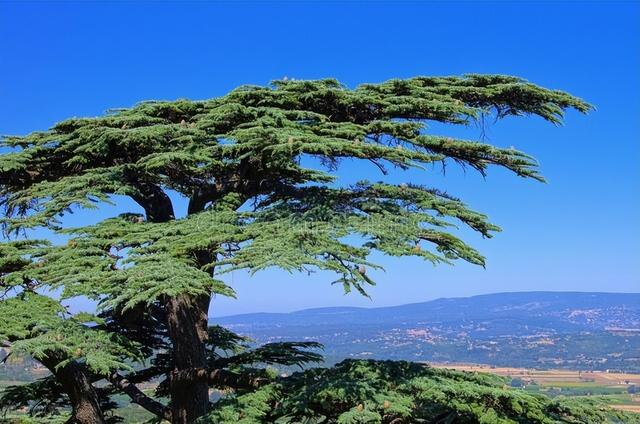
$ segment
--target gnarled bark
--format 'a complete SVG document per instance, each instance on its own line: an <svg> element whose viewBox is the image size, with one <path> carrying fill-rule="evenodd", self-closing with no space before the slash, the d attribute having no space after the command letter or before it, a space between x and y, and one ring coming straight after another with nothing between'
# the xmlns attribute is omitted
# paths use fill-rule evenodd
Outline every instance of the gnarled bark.
<svg viewBox="0 0 640 424"><path fill-rule="evenodd" d="M64 391L69 397L72 408L72 417L69 423L80 424L104 424L105 422L97 394L83 366L73 361L61 367L56 367L63 359L55 354L51 354L40 361L50 370L57 380L62 386Z"/></svg>
<svg viewBox="0 0 640 424"><path fill-rule="evenodd" d="M179 372L191 369L206 368L207 364L205 342L207 338L208 310L210 299L210 295L191 296L186 294L182 294L168 300L167 305L169 334L173 343L174 372ZM179 379L170 379L170 386L172 424L186 424L207 413L209 409L209 403L208 384L206 380Z"/></svg>

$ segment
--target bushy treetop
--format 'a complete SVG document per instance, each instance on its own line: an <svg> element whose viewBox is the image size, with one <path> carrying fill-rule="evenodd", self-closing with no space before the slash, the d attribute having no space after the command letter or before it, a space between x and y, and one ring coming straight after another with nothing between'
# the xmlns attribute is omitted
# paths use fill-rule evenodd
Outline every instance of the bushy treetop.
<svg viewBox="0 0 640 424"><path fill-rule="evenodd" d="M232 294L221 282L211 280L200 255L197 269L189 268L197 252L208 251L207 263L254 270L276 265L289 270L326 269L339 273L338 282L364 292L363 284L370 282L365 270L367 256L373 249L395 256L412 255L438 262L461 258L474 264L485 264L482 255L446 231L455 219L488 237L499 228L458 200L435 189L415 185L362 182L354 186L341 186L330 173L344 157L373 161L384 174L390 165L403 169L452 160L484 172L490 164L502 166L521 176L542 180L532 158L512 148L499 148L483 143L425 133L428 120L464 125L486 113L501 118L510 115L534 114L558 125L566 108L589 111L590 105L563 92L544 89L518 78L495 75L470 75L463 77L421 77L362 85L350 90L332 79L312 81L276 81L270 87L244 86L220 98L203 101L144 102L130 109L118 109L98 118L75 118L60 122L50 130L19 137L4 137L2 144L17 149L0 157L0 203L6 211L5 226L10 230L40 225L56 226L56 218L75 206L92 207L116 194L130 196L146 210L146 220L129 215L101 223L98 227L79 231L91 236L90 247L78 241L78 252L55 252L65 265L54 272L54 281L68 282L64 274L102 281L98 294L114 281L130 291L116 294L115 300L133 303L160 295L211 290ZM153 225L175 217L165 190L175 190L189 199L190 217L166 226ZM126 260L138 269L125 268L105 280L101 273L116 269L117 256L106 254L113 249L133 249ZM302 157L317 157L326 169L306 167L300 162ZM366 241L358 246L344 240L349 233L362 236ZM134 279L144 274L152 288ZM76 256L93 277L75 267L79 262ZM241 212L240 205L252 205Z"/></svg>

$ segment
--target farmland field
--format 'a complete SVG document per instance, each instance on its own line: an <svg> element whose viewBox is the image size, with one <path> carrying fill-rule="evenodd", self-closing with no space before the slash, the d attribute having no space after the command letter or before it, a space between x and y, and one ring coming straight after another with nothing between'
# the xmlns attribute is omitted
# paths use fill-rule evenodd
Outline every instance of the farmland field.
<svg viewBox="0 0 640 424"><path fill-rule="evenodd" d="M447 368L462 371L491 373L510 378L515 382L514 387L519 387L523 390L542 393L551 396L587 397L596 398L603 401L614 408L631 412L640 413L640 393L636 393L636 388L640 388L640 374L598 371L541 370L511 367L495 367L479 364L445 364L431 363L430 365L436 368Z"/></svg>

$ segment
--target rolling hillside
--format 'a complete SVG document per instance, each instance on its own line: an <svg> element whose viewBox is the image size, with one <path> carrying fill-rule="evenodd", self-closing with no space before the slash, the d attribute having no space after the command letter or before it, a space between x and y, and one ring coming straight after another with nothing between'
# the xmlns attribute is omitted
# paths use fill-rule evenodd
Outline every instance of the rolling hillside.
<svg viewBox="0 0 640 424"><path fill-rule="evenodd" d="M332 362L347 357L363 357L420 360L442 362L474 362L506 366L521 366L542 368L606 369L640 372L640 294L561 292L525 292L521 293L503 293L462 298L439 299L434 301L381 308L363 308L343 307L310 309L289 313L267 313L239 315L213 319L212 323L220 324L253 338L259 343L282 340L317 340L323 343L328 361Z"/></svg>

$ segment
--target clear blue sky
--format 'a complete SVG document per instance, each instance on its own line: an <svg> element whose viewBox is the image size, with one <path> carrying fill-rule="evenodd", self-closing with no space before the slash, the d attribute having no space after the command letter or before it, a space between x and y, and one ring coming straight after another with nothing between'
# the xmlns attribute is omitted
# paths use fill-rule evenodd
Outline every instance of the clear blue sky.
<svg viewBox="0 0 640 424"><path fill-rule="evenodd" d="M240 272L229 278L239 295L239 300L215 299L212 315L257 311L285 311L316 306L339 305L379 306L502 291L567 290L635 292L640 290L640 223L638 216L640 193L640 3L605 2L465 3L391 2L218 3L194 2L0 2L0 134L21 134L50 127L54 122L72 116L94 116L111 107L126 107L144 99L206 98L221 95L242 83L262 84L285 76L301 79L336 77L348 85L418 75L454 75L464 73L499 73L517 75L547 87L566 90L596 105L598 110L586 117L569 112L564 127L554 127L536 118L507 119L489 128L489 141L500 146L514 146L538 157L549 185L526 181L494 169L486 180L470 171L465 174L450 167L445 178L438 171L406 174L404 178L446 189L489 216L505 230L489 241L470 234L467 239L488 257L487 270L467 265L433 267L416 260L381 260L387 271L376 275L378 286L371 291L373 302L355 295L344 296L327 275L290 275L271 270L250 278ZM375 175L350 163L339 170L342 181ZM80 213L65 222L70 225L90 222L92 215ZM477 138L477 127L454 133ZM105 208L99 217L109 216L123 209ZM443 134L447 130L439 126L433 130Z"/></svg>

